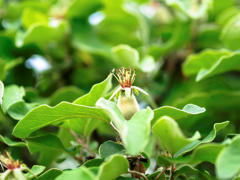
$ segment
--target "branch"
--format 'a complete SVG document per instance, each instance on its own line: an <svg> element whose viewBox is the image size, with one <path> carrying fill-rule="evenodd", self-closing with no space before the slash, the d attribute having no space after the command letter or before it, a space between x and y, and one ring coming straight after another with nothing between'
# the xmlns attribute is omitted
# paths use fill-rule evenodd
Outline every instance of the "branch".
<svg viewBox="0 0 240 180"><path fill-rule="evenodd" d="M137 171L129 170L128 173L135 174L139 175L140 176L145 180L149 180L148 179L144 174Z"/></svg>

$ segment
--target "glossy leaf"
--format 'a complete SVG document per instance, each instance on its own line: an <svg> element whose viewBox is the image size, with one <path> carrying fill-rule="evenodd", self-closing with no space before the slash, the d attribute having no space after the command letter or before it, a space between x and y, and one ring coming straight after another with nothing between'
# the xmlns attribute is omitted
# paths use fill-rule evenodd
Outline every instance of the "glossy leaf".
<svg viewBox="0 0 240 180"><path fill-rule="evenodd" d="M203 140L199 140L193 141L194 142L188 144L180 149L174 156L177 157L184 154L184 153L188 152L192 150L201 144L206 143L212 142L215 139L217 132L226 127L229 123L229 121L224 121L226 122L219 123L215 123L213 129Z"/></svg>
<svg viewBox="0 0 240 180"><path fill-rule="evenodd" d="M15 127L13 133L13 135L21 138L24 138L28 136L33 132L39 129L48 125L54 124L66 121L70 121L73 119L78 119L78 121L80 121L87 118L96 120L97 121L99 120L105 122L109 122L109 118L105 115L101 109L97 108L79 105L65 102L63 102L54 107L51 107L46 105L42 105L31 110ZM91 128L93 127L83 126L86 128Z"/></svg>

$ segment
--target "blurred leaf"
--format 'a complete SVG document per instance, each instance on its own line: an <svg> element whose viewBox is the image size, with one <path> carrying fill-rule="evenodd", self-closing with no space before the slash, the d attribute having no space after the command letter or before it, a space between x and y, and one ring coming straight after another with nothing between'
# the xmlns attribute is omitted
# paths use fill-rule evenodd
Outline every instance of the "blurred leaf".
<svg viewBox="0 0 240 180"><path fill-rule="evenodd" d="M154 124L160 117L164 116L168 116L176 120L183 119L183 118L187 118L188 116L200 114L206 111L205 108L203 108L193 104L186 104L183 109L180 109L169 106L163 106L158 108L154 110L154 119L152 120L152 124Z"/></svg>
<svg viewBox="0 0 240 180"><path fill-rule="evenodd" d="M72 102L73 101L78 98L78 97L83 95L83 91L74 86L67 86L69 87L64 87L55 91L51 96L49 99L49 104L52 106L56 105L62 101Z"/></svg>
<svg viewBox="0 0 240 180"><path fill-rule="evenodd" d="M38 23L46 25L48 25L49 21L47 16L44 14L38 11L36 11L33 9L26 8L23 12L21 21L22 21L23 26L27 29L33 25L34 24Z"/></svg>
<svg viewBox="0 0 240 180"><path fill-rule="evenodd" d="M192 150L201 144L206 143L212 142L215 139L217 132L226 127L229 123L229 121L224 121L226 122L219 123L215 123L212 131L202 140L197 140L190 143L186 145L177 151L174 155L174 157L177 157L184 154L184 153L188 152Z"/></svg>
<svg viewBox="0 0 240 180"><path fill-rule="evenodd" d="M93 85L93 86L88 94L86 94L80 97L73 102L75 104L91 106L94 106L100 97L102 97L111 89L112 85L112 75L110 74L105 80L97 84Z"/></svg>
<svg viewBox="0 0 240 180"><path fill-rule="evenodd" d="M114 154L121 154L125 151L124 147L120 144L112 141L108 141L104 142L104 143L100 145L99 149L99 153L102 158L106 158Z"/></svg>
<svg viewBox="0 0 240 180"><path fill-rule="evenodd" d="M178 151L183 147L190 143L195 141L195 140L200 138L200 135L197 131L193 137L189 139L184 136L177 123L171 118L167 116L164 116L159 119L156 122L153 126L152 128L153 132L154 135L160 144L163 149L165 149L172 154L174 154Z"/></svg>
<svg viewBox="0 0 240 180"><path fill-rule="evenodd" d="M2 103L2 101L4 93L4 85L0 79L0 106Z"/></svg>
<svg viewBox="0 0 240 180"><path fill-rule="evenodd" d="M168 5L173 7L180 11L185 13L186 14L190 17L194 19L196 19L200 18L205 15L206 15L207 11L211 5L212 1L210 0L199 1L195 0L182 0L184 1L178 0L165 0Z"/></svg>
<svg viewBox="0 0 240 180"><path fill-rule="evenodd" d="M114 155L110 157L110 159L101 165L99 170L98 175L96 179L99 180L113 180L115 179L122 174L127 172L129 167L128 162L128 160L121 155ZM111 169L111 171L108 170Z"/></svg>
<svg viewBox="0 0 240 180"><path fill-rule="evenodd" d="M240 168L240 156L239 152L240 146L240 136L236 136L229 145L224 148L220 153L217 158L216 165L216 172L218 177L222 179L230 179L232 178L239 172Z"/></svg>
<svg viewBox="0 0 240 180"><path fill-rule="evenodd" d="M95 54L99 54L104 56L108 58L112 58L111 49L111 47L103 42L101 40L93 29L88 23L84 22L74 21L72 24L72 45L78 49L82 50Z"/></svg>
<svg viewBox="0 0 240 180"><path fill-rule="evenodd" d="M16 44L21 47L21 46L29 44L35 44L41 47L47 46L46 45L46 44L54 42L56 43L57 42L62 41L67 30L67 23L62 21L56 20L52 24L49 21L49 25L38 23L31 25L28 29L23 35L19 34L16 40Z"/></svg>
<svg viewBox="0 0 240 180"><path fill-rule="evenodd" d="M53 168L51 169L50 169L42 174L38 177L37 178L36 180L53 180L62 173L62 171L58 169L54 168Z"/></svg>
<svg viewBox="0 0 240 180"><path fill-rule="evenodd" d="M4 80L6 76L9 71L10 70L16 66L22 63L23 62L21 58L17 58L19 59L8 60L8 61L0 59L0 80Z"/></svg>
<svg viewBox="0 0 240 180"><path fill-rule="evenodd" d="M25 97L25 92L23 87L20 87L16 85L13 85L5 87L3 99L2 104L2 108L3 112L5 112L6 113L9 108L16 103L23 100L24 95Z"/></svg>
<svg viewBox="0 0 240 180"><path fill-rule="evenodd" d="M208 69L212 68L217 61L219 61L220 58L226 55L230 55L232 53L229 51L224 49L220 50L212 50L209 49L205 50L200 53L191 55L187 58L182 67L184 75L188 76L197 74L203 69Z"/></svg>
<svg viewBox="0 0 240 180"><path fill-rule="evenodd" d="M139 67L139 55L137 50L127 45L119 45L112 48L113 53L116 60L116 63L120 66L126 67L137 68Z"/></svg>
<svg viewBox="0 0 240 180"><path fill-rule="evenodd" d="M79 105L65 102L63 102L54 107L50 107L46 105L42 105L31 110L15 127L13 131L13 135L22 138L29 136L31 133L41 128L51 124L56 123L62 122L67 120L71 121L73 119L78 119L78 121L80 121L87 118L91 119L98 120L105 122L109 122L109 118L104 114L102 110L97 108ZM88 127L90 126L86 123L84 127L87 131L89 128L92 129L93 127ZM92 125L96 126L96 122Z"/></svg>
<svg viewBox="0 0 240 180"><path fill-rule="evenodd" d="M82 1L76 0L72 0L72 1L69 7L66 12L66 17L68 18L72 18L79 17L84 18L88 17L91 13L95 12L100 6L101 8L101 1L99 0L90 0L92 1L84 0L80 0Z"/></svg>
<svg viewBox="0 0 240 180"><path fill-rule="evenodd" d="M7 137L5 137L1 135L0 136L0 142L2 142L8 146L13 147L25 147L26 145L24 142L14 141Z"/></svg>
<svg viewBox="0 0 240 180"><path fill-rule="evenodd" d="M201 69L196 78L196 81L199 81L206 78L211 77L218 74L224 73L230 71L239 71L240 69L240 65L239 61L240 53L237 52L235 53L230 54L232 55L224 56L218 59L219 60L208 69L202 68L204 69Z"/></svg>
<svg viewBox="0 0 240 180"><path fill-rule="evenodd" d="M73 179L78 179L89 180L93 180L95 179L94 176L86 167L82 166L82 167L72 170L69 170L65 171L60 175L56 178L56 180L60 180Z"/></svg>
<svg viewBox="0 0 240 180"><path fill-rule="evenodd" d="M155 58L156 59L157 59L177 49L182 47L191 39L190 24L189 22L177 22L177 23L174 28L174 32L173 32L171 37L165 42L160 45L156 44L149 47L149 54Z"/></svg>
<svg viewBox="0 0 240 180"><path fill-rule="evenodd" d="M239 28L240 14L238 14L231 18L227 24L225 25L223 30L222 31L221 38L225 45L231 49L236 50L240 48L239 42L240 38L240 32Z"/></svg>

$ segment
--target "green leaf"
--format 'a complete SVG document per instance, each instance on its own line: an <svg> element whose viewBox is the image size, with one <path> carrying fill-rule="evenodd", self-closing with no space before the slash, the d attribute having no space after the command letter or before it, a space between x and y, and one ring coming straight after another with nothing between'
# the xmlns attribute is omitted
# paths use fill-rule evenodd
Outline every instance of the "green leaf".
<svg viewBox="0 0 240 180"><path fill-rule="evenodd" d="M35 9L25 8L23 12L21 21L22 21L23 26L27 29L33 25L34 24L39 23L47 25L49 22L48 17L46 15L39 11L33 10Z"/></svg>
<svg viewBox="0 0 240 180"><path fill-rule="evenodd" d="M224 121L226 122L219 123L215 123L213 127L213 130L202 140L197 140L190 143L183 147L177 152L176 153L174 156L175 157L177 157L184 154L185 153L190 151L194 149L201 144L206 143L212 142L215 139L217 132L226 127L229 123L229 121Z"/></svg>
<svg viewBox="0 0 240 180"><path fill-rule="evenodd" d="M39 157L38 161L40 164L48 166L56 157L65 152L65 149L63 145L57 136L49 134L46 135L32 138L27 138L26 141L28 148L31 154L40 153L40 157Z"/></svg>
<svg viewBox="0 0 240 180"><path fill-rule="evenodd" d="M0 81L0 106L2 103L2 101L4 93L4 83L3 85L2 81Z"/></svg>
<svg viewBox="0 0 240 180"><path fill-rule="evenodd" d="M85 162L82 166L84 166L88 168L93 167L97 167L101 165L104 161L103 159L95 158L96 159L92 159Z"/></svg>
<svg viewBox="0 0 240 180"><path fill-rule="evenodd" d="M124 44L120 45L119 45L112 48L112 52L113 52L116 63L117 64L120 66L127 67L138 68L139 66L139 54L137 50L127 45L122 45Z"/></svg>
<svg viewBox="0 0 240 180"><path fill-rule="evenodd" d="M175 154L178 150L197 139L201 138L200 137L200 135L197 131L195 134L192 138L189 139L184 136L177 123L171 118L167 116L164 116L159 119L156 122L153 126L152 129L153 133L157 139L163 149L165 149L172 154Z"/></svg>
<svg viewBox="0 0 240 180"><path fill-rule="evenodd" d="M62 171L58 169L54 168L53 168L51 169L50 169L39 176L36 180L53 180L62 173Z"/></svg>
<svg viewBox="0 0 240 180"><path fill-rule="evenodd" d="M51 107L46 105L42 105L32 110L21 120L18 123L15 127L13 131L13 135L22 138L24 138L28 136L33 132L39 129L48 125L59 123L64 121L67 122L74 120L72 119L76 119L80 122L87 119L91 119L95 121L95 125L98 120L105 122L109 122L109 119L101 109L97 108L80 105L75 104L71 103L63 102L54 107ZM87 123L82 127L86 129L86 131L95 129L94 124L90 127Z"/></svg>
<svg viewBox="0 0 240 180"><path fill-rule="evenodd" d="M72 24L72 31L73 29L72 36L72 43L75 48L83 50L90 53L97 54L101 55L110 59L111 61L112 59L112 57L111 46L108 45L101 41L94 30L90 25L85 22L81 22L77 21Z"/></svg>
<svg viewBox="0 0 240 180"><path fill-rule="evenodd" d="M207 180L212 179L210 175L207 171L201 171L196 168L195 168L190 165L183 165L179 167L178 167L174 173L174 177L172 178L177 179L178 179L178 176L185 175L184 177L188 179L190 179L191 176L194 179L198 179Z"/></svg>
<svg viewBox="0 0 240 180"><path fill-rule="evenodd" d="M120 132L124 130L123 129L125 125L126 120L125 119L119 109L116 105L116 104L110 101L103 99L105 98L101 98L97 101L96 106L101 108L104 109L105 112L111 120L116 127Z"/></svg>
<svg viewBox="0 0 240 180"><path fill-rule="evenodd" d="M28 172L26 175L28 179L29 177L29 179L35 177L41 173L45 170L45 167L43 166L37 165L33 165L31 169L29 170L32 172Z"/></svg>
<svg viewBox="0 0 240 180"><path fill-rule="evenodd" d="M55 179L58 180L62 180L71 179L75 180L79 179L80 180L80 179L85 180L94 180L95 178L92 172L85 167L84 166L80 166L82 167L72 170L67 170L65 171Z"/></svg>
<svg viewBox="0 0 240 180"><path fill-rule="evenodd" d="M176 27L173 27L174 30L170 39L164 43L160 45L158 44L151 45L149 48L149 54L155 58L156 60L164 55L169 53L183 46L191 39L190 24L189 22L177 22Z"/></svg>
<svg viewBox="0 0 240 180"><path fill-rule="evenodd" d="M77 17L86 18L92 13L96 11L101 5L101 1L99 0L90 0L92 1L84 0L79 1L77 0L73 0L68 8L68 10L66 12L66 17L68 18L72 18Z"/></svg>
<svg viewBox="0 0 240 180"><path fill-rule="evenodd" d="M151 125L151 121L153 117L153 112L149 107L146 109L141 110L137 112L136 112L130 120L126 122L126 125L122 132L120 132L122 140L127 151L127 153L131 154L132 155L136 155L143 151L147 144L148 144L150 137Z"/></svg>
<svg viewBox="0 0 240 180"><path fill-rule="evenodd" d="M32 109L39 105L38 103L27 103L23 101L19 101L15 103L8 108L7 112L13 119L20 120Z"/></svg>
<svg viewBox="0 0 240 180"><path fill-rule="evenodd" d="M4 91L4 94L2 102L2 108L3 112L5 112L6 113L9 108L14 104L18 102L23 100L23 96L25 96L25 92L23 87L20 87L16 85L12 85L7 87L6 87Z"/></svg>
<svg viewBox="0 0 240 180"><path fill-rule="evenodd" d="M203 79L211 77L215 75L224 73L230 71L240 71L240 64L239 60L240 56L240 53L236 52L237 53L232 53L232 54L228 56L224 56L219 59L211 68L207 69L201 69L197 76L196 81L199 81Z"/></svg>
<svg viewBox="0 0 240 180"><path fill-rule="evenodd" d="M184 13L190 17L194 19L197 19L202 17L207 14L207 11L211 5L212 1L210 0L201 1L183 0L165 0L169 6L171 6Z"/></svg>
<svg viewBox="0 0 240 180"><path fill-rule="evenodd" d="M110 157L110 159L101 165L99 170L98 175L96 179L99 180L114 180L119 176L122 174L127 172L129 167L128 160L121 155L114 155ZM108 170L111 169L111 171Z"/></svg>
<svg viewBox="0 0 240 180"><path fill-rule="evenodd" d="M6 77L6 76L9 71L10 70L16 66L22 63L24 61L20 58L16 58L18 59L6 60L0 59L0 80L4 80Z"/></svg>
<svg viewBox="0 0 240 180"><path fill-rule="evenodd" d="M14 141L7 137L5 137L1 135L0 136L0 142L2 142L8 146L13 147L24 147L27 145L23 142Z"/></svg>
<svg viewBox="0 0 240 180"><path fill-rule="evenodd" d="M189 163L193 164L197 164L203 162L210 162L214 164L216 163L216 160L220 152L224 147L224 145L220 144L211 143L209 144L205 144L201 145L195 149L191 155L190 156L190 161Z"/></svg>
<svg viewBox="0 0 240 180"><path fill-rule="evenodd" d="M76 104L91 106L95 106L95 105L99 98L104 96L112 87L112 75L110 74L105 80L93 86L88 94L82 96L74 101L73 103Z"/></svg>
<svg viewBox="0 0 240 180"><path fill-rule="evenodd" d="M187 58L182 67L184 75L188 76L197 74L203 69L210 69L219 59L220 58L226 55L230 55L232 53L229 51L224 49L220 50L215 50L207 49L197 54L193 54L187 57Z"/></svg>
<svg viewBox="0 0 240 180"><path fill-rule="evenodd" d="M218 177L222 179L232 179L238 172L239 174L240 166L240 156L239 152L240 146L240 136L236 136L228 146L227 146L222 150L217 158L216 165L216 172Z"/></svg>
<svg viewBox="0 0 240 180"><path fill-rule="evenodd" d="M141 110L134 114L132 118L128 121L125 119L115 103L104 99L105 98L102 98L95 104L99 107L103 108L111 120L118 130L127 152L132 155L136 155L142 151L143 151L148 142L149 138L150 132L151 121L153 117L153 111L149 108Z"/></svg>
<svg viewBox="0 0 240 180"><path fill-rule="evenodd" d="M240 39L240 32L239 27L240 15L238 12L238 14L232 17L226 25L225 24L223 31L222 29L221 39L226 46L234 50L238 50L240 47L239 43Z"/></svg>
<svg viewBox="0 0 240 180"><path fill-rule="evenodd" d="M21 46L29 44L35 44L41 47L42 47L49 43L53 42L57 42L62 41L65 33L67 29L67 25L66 22L62 21L61 21L55 26L47 25L40 23L33 24L31 27L29 27L27 31L23 34L19 34L17 37L16 42L17 46Z"/></svg>
<svg viewBox="0 0 240 180"><path fill-rule="evenodd" d="M121 154L125 151L124 147L120 144L112 141L107 141L102 144L101 145L99 148L99 153L102 158L106 158L114 154Z"/></svg>
<svg viewBox="0 0 240 180"><path fill-rule="evenodd" d="M179 109L174 107L168 106L163 106L154 110L154 119L152 120L152 124L154 124L160 117L164 116L168 116L176 120L183 119L183 121L186 120L182 118L186 118L192 115L195 115L200 114L206 111L205 108L203 108L193 104L187 104L183 109Z"/></svg>
<svg viewBox="0 0 240 180"><path fill-rule="evenodd" d="M61 102L64 101L71 102L78 98L79 97L83 95L83 91L74 86L67 86L69 87L64 87L55 91L51 96L49 99L49 103L48 104L52 106L56 105Z"/></svg>

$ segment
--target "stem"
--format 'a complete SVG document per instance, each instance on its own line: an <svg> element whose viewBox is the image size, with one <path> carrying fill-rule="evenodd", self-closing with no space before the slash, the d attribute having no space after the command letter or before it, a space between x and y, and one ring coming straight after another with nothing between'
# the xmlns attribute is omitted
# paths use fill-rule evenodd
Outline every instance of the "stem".
<svg viewBox="0 0 240 180"><path fill-rule="evenodd" d="M164 168L157 176L155 179L155 180L159 180L162 175L164 174L167 169L168 168Z"/></svg>
<svg viewBox="0 0 240 180"><path fill-rule="evenodd" d="M174 171L174 165L171 166L171 171L170 180L173 180L175 178L173 177Z"/></svg>
<svg viewBox="0 0 240 180"><path fill-rule="evenodd" d="M129 170L128 173L140 175L144 180L148 180L148 179L144 174L137 171Z"/></svg>
<svg viewBox="0 0 240 180"><path fill-rule="evenodd" d="M113 123L111 122L110 121L110 126L118 133L116 134L120 134L120 133Z"/></svg>

